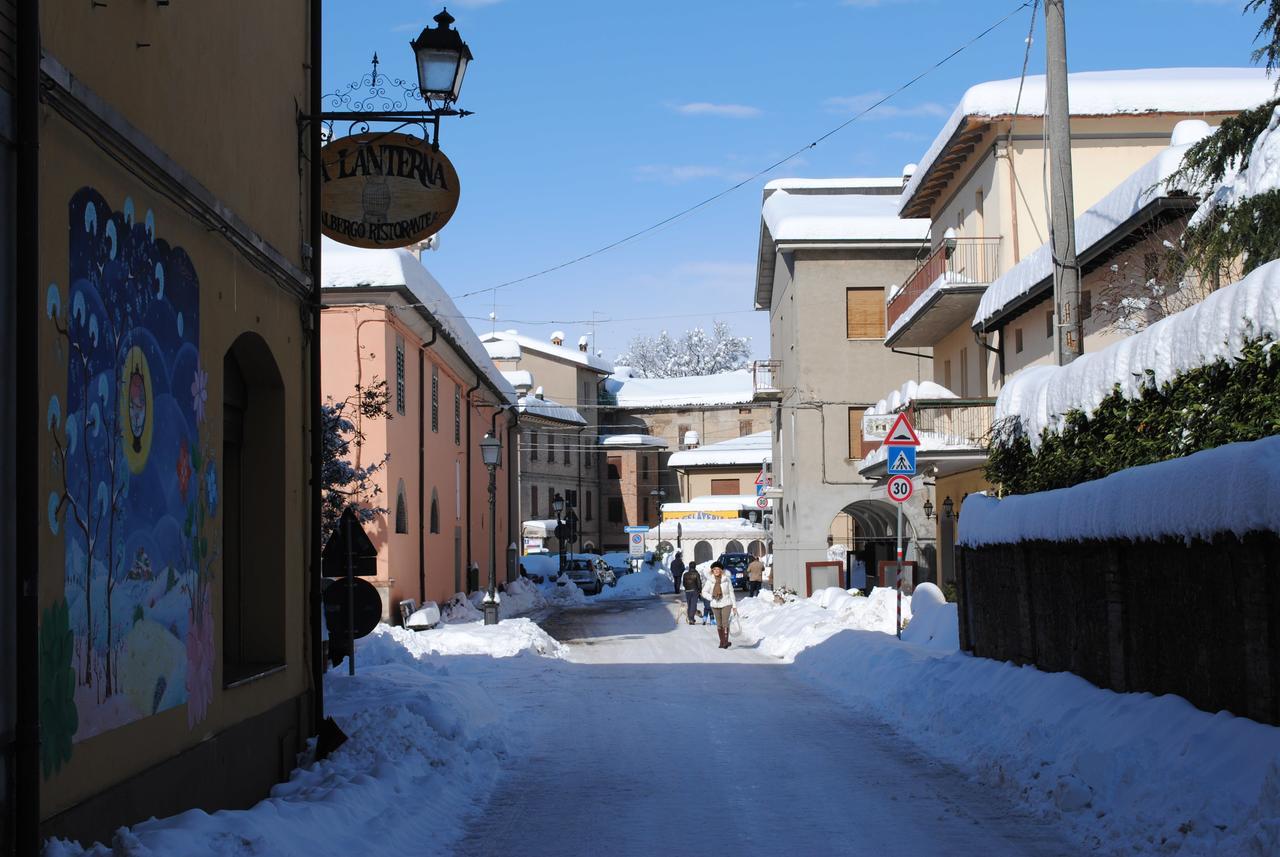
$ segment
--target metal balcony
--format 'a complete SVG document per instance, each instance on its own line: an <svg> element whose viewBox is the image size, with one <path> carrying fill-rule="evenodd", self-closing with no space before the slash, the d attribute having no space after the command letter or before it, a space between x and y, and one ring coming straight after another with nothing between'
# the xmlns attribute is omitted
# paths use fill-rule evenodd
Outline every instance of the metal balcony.
<svg viewBox="0 0 1280 857"><path fill-rule="evenodd" d="M886 307L887 345L928 347L971 318L986 287L1000 275L999 262L1000 238L949 238L943 240L907 279Z"/></svg>
<svg viewBox="0 0 1280 857"><path fill-rule="evenodd" d="M763 361L754 361L752 365L753 391L753 401L776 401L782 399L781 380L781 360L765 360Z"/></svg>

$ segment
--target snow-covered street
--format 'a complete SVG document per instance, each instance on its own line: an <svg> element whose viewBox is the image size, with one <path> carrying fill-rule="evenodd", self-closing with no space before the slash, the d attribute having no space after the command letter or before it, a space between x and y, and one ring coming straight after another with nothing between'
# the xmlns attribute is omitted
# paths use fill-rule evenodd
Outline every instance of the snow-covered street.
<svg viewBox="0 0 1280 857"><path fill-rule="evenodd" d="M845 707L804 682L793 667L743 644L719 651L713 628L677 624L677 606L669 596L660 600L630 601L572 609L543 624L568 647L567 659L537 672L511 670L500 691L529 751L501 773L487 807L470 820L456 854L588 855L909 854L1059 855L1073 852L1047 825L1026 815L1004 797L923 756L885 724Z"/></svg>

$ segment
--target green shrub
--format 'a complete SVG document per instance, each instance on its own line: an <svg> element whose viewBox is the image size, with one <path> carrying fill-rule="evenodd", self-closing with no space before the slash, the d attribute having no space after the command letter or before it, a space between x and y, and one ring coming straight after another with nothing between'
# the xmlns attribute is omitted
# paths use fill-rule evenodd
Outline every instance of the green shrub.
<svg viewBox="0 0 1280 857"><path fill-rule="evenodd" d="M1223 360L1185 373L1157 388L1153 380L1136 400L1123 398L1118 388L1103 400L1091 417L1078 410L1066 414L1061 432L1044 431L1038 451L1033 449L1020 421L1011 417L994 426L988 452L986 479L1006 493L1021 494L1067 487L1131 467L1167 460L1230 443L1255 440L1280 432L1280 360L1273 359L1276 342L1267 336L1249 340L1240 360L1230 364Z"/></svg>

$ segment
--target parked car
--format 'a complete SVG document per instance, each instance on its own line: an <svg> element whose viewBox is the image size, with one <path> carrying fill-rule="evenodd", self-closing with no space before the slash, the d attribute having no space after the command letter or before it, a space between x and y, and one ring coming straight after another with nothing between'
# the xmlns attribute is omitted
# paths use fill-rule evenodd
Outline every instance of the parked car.
<svg viewBox="0 0 1280 857"><path fill-rule="evenodd" d="M607 569L607 565L597 559L574 558L565 560L565 573L570 580L581 588L586 594L595 595L602 591L605 584L605 579L602 575L601 566Z"/></svg>
<svg viewBox="0 0 1280 857"><path fill-rule="evenodd" d="M753 558L751 554L745 553L722 553L717 560L723 567L730 577L735 588L746 589L748 584L746 571L749 564Z"/></svg>
<svg viewBox="0 0 1280 857"><path fill-rule="evenodd" d="M533 553L523 556L520 560L520 571L534 583L542 583L546 580L554 580L558 575L558 556L548 553Z"/></svg>

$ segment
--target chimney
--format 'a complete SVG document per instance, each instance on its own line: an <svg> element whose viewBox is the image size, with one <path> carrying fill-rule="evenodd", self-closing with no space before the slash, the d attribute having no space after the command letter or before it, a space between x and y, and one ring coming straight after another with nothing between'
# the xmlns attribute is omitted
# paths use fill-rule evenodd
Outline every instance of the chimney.
<svg viewBox="0 0 1280 857"><path fill-rule="evenodd" d="M544 389L542 386L538 386L534 393L535 398L542 400L544 399Z"/></svg>
<svg viewBox="0 0 1280 857"><path fill-rule="evenodd" d="M557 330L552 332L550 340L553 345L562 346L565 336L564 331Z"/></svg>
<svg viewBox="0 0 1280 857"><path fill-rule="evenodd" d="M589 341L588 336L584 335L579 338L578 343L578 348L580 352L584 353L588 353L588 347Z"/></svg>
<svg viewBox="0 0 1280 857"><path fill-rule="evenodd" d="M902 169L902 185L904 189L910 181L918 167L918 165L914 163L908 163Z"/></svg>
<svg viewBox="0 0 1280 857"><path fill-rule="evenodd" d="M684 447L689 449L698 448L700 441L700 437L698 431L691 430L684 433L683 442Z"/></svg>

